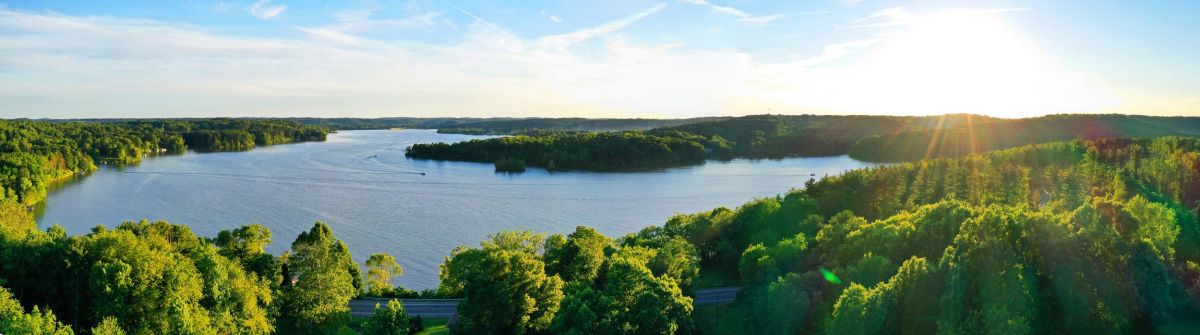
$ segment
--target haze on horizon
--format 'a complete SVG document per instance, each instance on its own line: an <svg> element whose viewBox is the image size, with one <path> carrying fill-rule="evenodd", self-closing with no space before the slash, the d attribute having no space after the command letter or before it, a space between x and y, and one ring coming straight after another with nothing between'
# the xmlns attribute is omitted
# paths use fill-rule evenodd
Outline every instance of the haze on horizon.
<svg viewBox="0 0 1200 335"><path fill-rule="evenodd" d="M1200 115L1200 20L1200 2L1170 1L949 1L819 0L800 3L738 0L470 2L466 1L350 2L327 3L289 0L153 2L0 1L0 118L36 118L270 116L371 117L405 116L682 117L779 113L926 115L948 113L970 113L1014 117L1061 113L1116 113L1162 115Z"/></svg>

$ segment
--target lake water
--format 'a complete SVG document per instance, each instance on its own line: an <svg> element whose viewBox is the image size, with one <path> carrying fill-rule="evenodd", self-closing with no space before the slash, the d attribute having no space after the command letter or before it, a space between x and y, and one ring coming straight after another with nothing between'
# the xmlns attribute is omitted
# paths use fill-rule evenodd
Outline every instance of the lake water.
<svg viewBox="0 0 1200 335"><path fill-rule="evenodd" d="M521 174L496 174L491 164L418 160L404 158L404 148L415 143L462 141L482 136L439 134L431 130L375 131L345 131L330 135L327 141L262 147L247 152L201 153L147 158L139 165L116 168L105 166L88 176L73 179L53 188L38 215L39 226L63 225L70 234L85 234L98 223L112 227L124 221L147 219L186 224L200 236L215 236L218 231L252 223L265 224L273 233L272 253L280 254L301 231L309 229L316 220L328 223L361 264L372 252L392 253L406 271L397 283L409 288L421 289L437 287L437 266L456 245L475 246L488 235L505 229L528 228L539 232L566 233L583 224L615 238L651 225L661 225L671 214L697 212L721 206L736 206L756 197L774 196L803 185L806 180L872 165L843 156L773 160L737 160L648 172L609 173L528 171Z"/></svg>

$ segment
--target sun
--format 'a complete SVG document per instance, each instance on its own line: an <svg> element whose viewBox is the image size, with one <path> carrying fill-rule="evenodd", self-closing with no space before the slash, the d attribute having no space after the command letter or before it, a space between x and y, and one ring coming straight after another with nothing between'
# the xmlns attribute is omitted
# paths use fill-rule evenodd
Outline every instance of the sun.
<svg viewBox="0 0 1200 335"><path fill-rule="evenodd" d="M967 11L949 11L918 18L907 31L902 32L891 39L862 66L874 83L872 94L882 101L890 101L900 114L933 114L967 112L1006 117L1015 117L1043 114L1058 107L1060 88L1073 86L1060 70L1055 68L1027 41L996 16Z"/></svg>
<svg viewBox="0 0 1200 335"><path fill-rule="evenodd" d="M1118 102L1085 75L1073 72L1057 64L1019 31L1015 29L997 11L963 10L946 10L930 13L909 15L893 28L880 34L874 43L861 49L861 55L848 64L798 71L789 79L793 85L776 85L787 89L779 89L764 96L793 105L847 113L910 115L969 113L1003 117L1022 117L1058 113L1087 113L1112 107Z"/></svg>

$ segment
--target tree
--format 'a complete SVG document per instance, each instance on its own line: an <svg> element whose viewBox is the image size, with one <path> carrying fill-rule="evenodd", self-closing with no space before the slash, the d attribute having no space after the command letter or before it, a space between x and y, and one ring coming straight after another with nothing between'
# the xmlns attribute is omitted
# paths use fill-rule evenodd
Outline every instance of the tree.
<svg viewBox="0 0 1200 335"><path fill-rule="evenodd" d="M86 237L77 248L85 250L85 254L77 262L87 268L87 286L92 298L89 305L97 319L111 316L123 323L122 327L132 334L194 333L205 334L213 332L208 312L201 304L204 293L203 279L191 259L180 253L162 235L152 234L138 236L128 229L97 232Z"/></svg>
<svg viewBox="0 0 1200 335"><path fill-rule="evenodd" d="M363 333L370 335L407 335L409 332L409 319L401 303L396 298L388 301L385 307L382 307L377 303L370 317L363 324Z"/></svg>
<svg viewBox="0 0 1200 335"><path fill-rule="evenodd" d="M301 233L291 245L291 250L284 260L289 277L283 288L284 302L284 316L291 319L299 330L317 331L321 329L335 329L345 325L349 312L348 303L358 292L354 285L354 277L358 273L347 269L357 267L344 243L334 237L330 228L322 222L317 222L309 231Z"/></svg>
<svg viewBox="0 0 1200 335"><path fill-rule="evenodd" d="M60 335L73 335L72 329L68 326L59 322L51 311L34 309L30 313L26 314L18 301L14 299L7 288L0 287L0 334Z"/></svg>
<svg viewBox="0 0 1200 335"><path fill-rule="evenodd" d="M125 335L125 332L120 328L119 324L116 319L109 317L102 320L96 327L92 328L91 333L93 335Z"/></svg>
<svg viewBox="0 0 1200 335"><path fill-rule="evenodd" d="M200 304L208 311L217 334L269 334L275 331L274 320L269 314L269 309L274 302L270 282L244 270L237 261L220 256L214 247L207 246L192 253L192 258L204 282L203 298Z"/></svg>
<svg viewBox="0 0 1200 335"><path fill-rule="evenodd" d="M871 289L866 288L856 283L852 283L848 288L844 290L834 306L834 310L825 333L829 334L876 334L882 330L889 306L887 296L890 290L886 283Z"/></svg>
<svg viewBox="0 0 1200 335"><path fill-rule="evenodd" d="M445 264L442 285L461 286L464 299L458 306L460 322L455 325L455 332L473 334L530 334L544 332L557 311L562 295L563 281L556 276L547 275L540 255L536 253L540 248L542 241L540 236L526 231L501 232L481 243L481 249L459 249Z"/></svg>
<svg viewBox="0 0 1200 335"><path fill-rule="evenodd" d="M641 247L623 249L607 261L602 273L592 282L574 282L568 287L559 312L553 322L552 329L555 333L570 334L603 334L607 333L666 334L689 333L691 329L692 299L683 295L674 279L665 276L656 277L645 265L647 259Z"/></svg>
<svg viewBox="0 0 1200 335"><path fill-rule="evenodd" d="M11 240L19 240L24 239L29 232L36 229L36 224L30 212L23 206L17 203L13 200L8 200L0 198L0 240L6 239Z"/></svg>
<svg viewBox="0 0 1200 335"><path fill-rule="evenodd" d="M580 226L571 234L564 241L559 247L548 243L545 256L548 274L557 275L565 281L590 281L596 276L605 259L606 250L612 246L613 240L588 227Z"/></svg>
<svg viewBox="0 0 1200 335"><path fill-rule="evenodd" d="M645 265L657 276L665 276L676 281L679 287L685 289L690 288L694 279L699 276L699 259L696 248L683 237L674 236L669 239L661 246L655 249L656 255Z"/></svg>
<svg viewBox="0 0 1200 335"><path fill-rule="evenodd" d="M231 230L220 231L214 243L219 249L221 255L239 262L246 270L271 283L273 287L283 280L278 259L265 251L265 247L271 243L271 231L263 225L251 224Z"/></svg>
<svg viewBox="0 0 1200 335"><path fill-rule="evenodd" d="M251 224L231 230L224 230L219 232L214 244L221 249L221 254L233 259L245 260L257 255L265 253L265 247L271 243L271 232L267 227L257 224Z"/></svg>
<svg viewBox="0 0 1200 335"><path fill-rule="evenodd" d="M367 294L371 296L383 296L389 294L392 290L392 284L393 278L403 274L403 270L392 256L384 253L377 253L370 256L366 263L368 269L367 274Z"/></svg>

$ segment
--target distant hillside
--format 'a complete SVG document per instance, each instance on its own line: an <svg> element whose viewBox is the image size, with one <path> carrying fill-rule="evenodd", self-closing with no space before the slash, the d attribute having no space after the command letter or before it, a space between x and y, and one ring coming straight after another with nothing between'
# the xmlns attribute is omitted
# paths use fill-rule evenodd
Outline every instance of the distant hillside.
<svg viewBox="0 0 1200 335"><path fill-rule="evenodd" d="M443 133L480 134L517 134L536 130L603 131L639 130L724 119L719 117L679 119L606 119L572 118L434 118L393 117L387 118L288 118L290 120L305 124L323 126L341 130L406 128L417 129L437 129Z"/></svg>
<svg viewBox="0 0 1200 335"><path fill-rule="evenodd" d="M516 119L488 119L476 122L467 122L451 127L439 127L439 132L444 133L477 134L494 134L498 135L522 133L532 130L598 131L646 130L656 128L690 124L701 122L715 121L729 119L726 117L708 117L704 118L674 119L599 119L577 118L538 118Z"/></svg>
<svg viewBox="0 0 1200 335"><path fill-rule="evenodd" d="M936 116L794 115L759 115L713 119L601 137L592 134L557 131L522 132L514 138L469 141L455 144L417 145L410 148L408 155L414 158L487 162L505 159L520 159L533 166L563 169L596 170L642 169L702 163L703 159L758 158L774 158L794 156L823 156L848 154L857 159L878 162L912 161L927 158L949 158L1033 144L1076 139L1095 139L1117 137L1150 138L1166 136L1200 136L1200 117L1161 117L1118 115L1058 115L1021 119L1004 119L968 114L952 114ZM581 119L553 119L548 125L529 120L492 121L488 123L496 133L514 133L523 126L566 126ZM591 120L593 125L603 125L605 120ZM625 126L646 125L628 121Z"/></svg>
<svg viewBox="0 0 1200 335"><path fill-rule="evenodd" d="M859 141L849 150L849 154L856 159L887 162L910 161L928 158L960 157L972 153L979 153L1039 143L1076 139L1093 139L1117 137L1148 138L1167 136L1200 136L1200 117L1162 117L1123 115L1076 115L1053 115L1035 118L1017 119L992 119L940 129L910 129L903 131L881 134L865 138Z"/></svg>
<svg viewBox="0 0 1200 335"><path fill-rule="evenodd" d="M426 159L487 162L517 159L528 165L550 169L607 171L618 170L637 170L697 164L707 159L727 159L741 157L770 158L793 156L820 156L845 154L856 142L865 137L911 129L927 129L940 123L929 122L925 117L805 115L756 115L719 119L640 131L627 131L603 134L588 132L557 131L526 133L510 137L467 141L451 144L441 143L413 145L406 150L407 157Z"/></svg>

